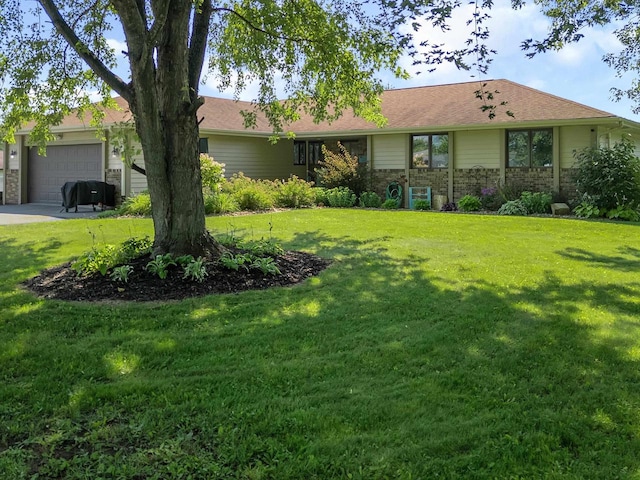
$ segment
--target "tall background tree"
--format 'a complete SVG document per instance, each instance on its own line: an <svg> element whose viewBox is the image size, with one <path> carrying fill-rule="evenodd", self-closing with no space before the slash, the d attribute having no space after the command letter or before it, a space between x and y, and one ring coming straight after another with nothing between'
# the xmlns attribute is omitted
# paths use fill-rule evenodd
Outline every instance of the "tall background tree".
<svg viewBox="0 0 640 480"><path fill-rule="evenodd" d="M211 0L0 0L0 106L3 138L11 142L15 132L27 122L33 122L31 141L43 146L52 137L49 128L74 111L91 111L96 125L102 120L102 107L110 105L112 90L128 102L144 154L149 191L152 199L156 251L199 254L216 250L216 243L206 230L198 155L198 108L204 103L198 92L203 70L217 76L221 86L242 91L249 81L258 80L260 87L255 110L244 112L246 127L254 125L259 113L265 116L278 134L303 111L318 121L336 119L346 109L382 125L379 98L382 88L379 71L391 71L401 78L407 74L400 66L401 55L408 54L418 63L454 62L459 68L469 68L468 54L482 71L489 53L482 43L487 34L481 23L486 16L480 11L492 3L479 4L471 23L468 48L449 53L440 45L414 44L412 33L426 23L443 29L457 3L447 0L406 2L401 0L240 0L216 3ZM107 39L114 29L124 34L128 73L119 77L116 56ZM98 105L88 100L90 91L98 91L103 99ZM277 99L278 86L286 96L285 102Z"/></svg>

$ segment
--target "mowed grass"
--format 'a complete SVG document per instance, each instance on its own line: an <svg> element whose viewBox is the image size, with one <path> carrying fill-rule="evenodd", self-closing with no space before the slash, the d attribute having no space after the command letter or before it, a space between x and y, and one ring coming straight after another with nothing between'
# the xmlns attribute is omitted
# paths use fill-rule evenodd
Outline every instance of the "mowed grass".
<svg viewBox="0 0 640 480"><path fill-rule="evenodd" d="M45 267L65 262L97 242L115 242L152 232L150 220L112 219L2 227L0 240L0 478L125 478L264 479L599 478L640 478L640 225L543 218L524 218L414 212L316 209L259 215L209 218L211 231L253 238L274 236L286 248L312 252L335 261L324 273L297 287L206 297L165 304L83 304L38 300L17 285Z"/></svg>

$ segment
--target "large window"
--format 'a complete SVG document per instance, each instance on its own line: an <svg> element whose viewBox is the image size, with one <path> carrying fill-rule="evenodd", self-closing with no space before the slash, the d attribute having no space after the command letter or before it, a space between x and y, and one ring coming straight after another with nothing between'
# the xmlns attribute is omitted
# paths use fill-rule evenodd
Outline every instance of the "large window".
<svg viewBox="0 0 640 480"><path fill-rule="evenodd" d="M447 134L426 134L422 135L412 135L412 168L447 168L449 163L449 143Z"/></svg>
<svg viewBox="0 0 640 480"><path fill-rule="evenodd" d="M508 131L507 136L508 167L526 167L530 168L547 167L552 167L553 151L553 137L551 129Z"/></svg>

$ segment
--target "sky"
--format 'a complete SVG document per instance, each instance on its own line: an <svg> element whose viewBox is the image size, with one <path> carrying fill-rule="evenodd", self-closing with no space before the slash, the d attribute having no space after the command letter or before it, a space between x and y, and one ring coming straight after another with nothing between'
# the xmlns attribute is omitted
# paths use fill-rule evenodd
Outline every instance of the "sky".
<svg viewBox="0 0 640 480"><path fill-rule="evenodd" d="M636 121L640 122L640 115L633 114L631 102L623 100L619 102L612 101L610 89L614 87L625 88L631 85L631 75L619 79L614 71L601 60L606 53L619 51L622 47L613 33L614 26L584 30L584 37L580 42L566 46L560 51L540 54L529 60L519 46L526 38L543 39L551 23L539 12L539 8L530 4L519 10L512 10L509 0L496 0L487 25L491 33L488 46L497 52L487 74L479 77L477 72L459 71L451 64L440 65L435 72L428 73L425 67L412 67L410 58L403 59L403 65L412 75L409 80L398 80L389 73L381 72L382 83L392 88L402 88L493 79L506 79ZM424 28L417 33L417 40L429 39L430 43L443 43L449 48L461 47L469 35L470 27L465 24L473 6L464 5L450 23L450 32ZM219 91L213 78L207 78L201 89L201 95L233 98L233 91ZM256 98L257 84L251 84L241 96L242 101ZM117 39L110 41L118 52L124 49Z"/></svg>
<svg viewBox="0 0 640 480"><path fill-rule="evenodd" d="M496 0L488 26L491 33L488 45L497 51L488 73L480 79L506 79L633 120L640 121L640 116L632 112L633 104L628 101L611 101L611 87L626 88L631 82L629 77L621 79L616 77L616 72L602 61L603 54L619 51L622 47L613 33L613 27L586 30L584 39L577 43L569 45L557 52L546 52L529 60L519 46L526 38L543 39L550 23L539 11L535 5L528 5L520 10L513 10L508 0ZM459 71L452 64L442 65L434 72L427 73L424 67L412 67L408 57L403 64L413 74L410 80L397 80L391 74L383 75L384 84L397 88L475 81L479 78L477 72ZM444 35L440 30L422 29L418 34L419 38L429 39L432 44L442 42L449 46L460 46L468 36L470 27L464 25L472 6L464 6L450 24L452 29ZM202 94L232 97L232 92L221 92L215 88L214 82L210 81L203 87ZM251 88L241 99L251 100L253 94ZM418 69L426 72L415 75Z"/></svg>

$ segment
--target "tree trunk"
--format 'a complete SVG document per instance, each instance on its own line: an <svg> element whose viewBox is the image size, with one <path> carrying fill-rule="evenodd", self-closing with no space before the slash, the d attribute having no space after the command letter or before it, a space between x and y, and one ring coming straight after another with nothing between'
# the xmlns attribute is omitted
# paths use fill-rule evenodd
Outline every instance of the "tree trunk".
<svg viewBox="0 0 640 480"><path fill-rule="evenodd" d="M154 249L156 253L164 253L202 255L210 253L219 253L219 247L206 229L204 206L201 184L200 164L198 148L198 131L195 114L189 115L184 112L163 112L161 135L154 131L148 131L144 128L138 128L144 151L155 150L153 159L146 160L147 179L152 205L152 213L155 234ZM150 142L157 142L154 147L143 147ZM148 122L136 122L143 125Z"/></svg>
<svg viewBox="0 0 640 480"><path fill-rule="evenodd" d="M139 12L133 3L116 2L122 19L129 49L133 93L129 102L144 155L147 180L151 201L155 235L154 253L190 254L195 255L220 254L224 248L206 231L198 146L199 132L196 113L202 101L197 94L197 83L192 87L189 82L189 56L188 33L193 4L189 2L157 2L152 4L155 18L154 27L147 31L140 29ZM160 26L156 32L155 23ZM199 71L195 77L199 79Z"/></svg>

